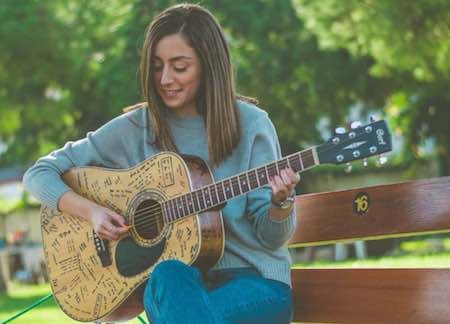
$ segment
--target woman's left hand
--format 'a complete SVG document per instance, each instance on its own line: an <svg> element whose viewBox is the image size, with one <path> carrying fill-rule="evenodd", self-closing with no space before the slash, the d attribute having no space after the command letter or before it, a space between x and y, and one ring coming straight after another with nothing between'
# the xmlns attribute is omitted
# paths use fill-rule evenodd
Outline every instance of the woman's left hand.
<svg viewBox="0 0 450 324"><path fill-rule="evenodd" d="M300 180L300 174L296 173L290 168L286 168L281 170L279 175L276 175L269 178L269 183L272 189L272 202L278 204L286 200L293 192L297 184Z"/></svg>

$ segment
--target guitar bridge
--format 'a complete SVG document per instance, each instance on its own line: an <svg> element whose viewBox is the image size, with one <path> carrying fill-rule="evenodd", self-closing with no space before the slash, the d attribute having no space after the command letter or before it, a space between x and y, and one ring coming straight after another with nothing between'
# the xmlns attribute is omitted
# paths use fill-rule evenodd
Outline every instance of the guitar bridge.
<svg viewBox="0 0 450 324"><path fill-rule="evenodd" d="M103 267L106 267L112 264L111 255L110 257L109 248L109 244L108 240L105 240L101 239L93 230L93 234L95 246L97 253L100 259L101 263Z"/></svg>

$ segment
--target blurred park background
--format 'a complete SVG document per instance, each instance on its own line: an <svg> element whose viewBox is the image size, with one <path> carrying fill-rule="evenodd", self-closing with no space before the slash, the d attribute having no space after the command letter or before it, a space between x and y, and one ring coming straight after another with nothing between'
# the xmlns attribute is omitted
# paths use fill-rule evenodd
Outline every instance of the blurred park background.
<svg viewBox="0 0 450 324"><path fill-rule="evenodd" d="M328 191L450 175L450 2L446 0L415 1L407 0L257 0L245 1L223 0L198 1L217 16L225 30L231 48L239 93L258 98L262 108L268 111L278 131L284 154L292 153L327 140L335 128L359 120L365 124L371 115L388 120L394 140L394 149L387 164L381 165L372 159L365 169L360 161L351 167L322 166L304 174L297 193ZM124 107L142 101L138 80L138 67L145 29L155 14L178 1L158 0L48 0L2 0L0 4L0 320L5 319L36 299L50 293L42 258L38 204L22 190L20 183L23 172L39 157L61 146L69 140L78 139L120 113ZM359 246L331 247L293 251L295 262L303 266L415 266L449 267L450 263L450 235L430 235L423 237L368 242ZM16 322L43 322L68 320L52 301L44 307L27 315Z"/></svg>

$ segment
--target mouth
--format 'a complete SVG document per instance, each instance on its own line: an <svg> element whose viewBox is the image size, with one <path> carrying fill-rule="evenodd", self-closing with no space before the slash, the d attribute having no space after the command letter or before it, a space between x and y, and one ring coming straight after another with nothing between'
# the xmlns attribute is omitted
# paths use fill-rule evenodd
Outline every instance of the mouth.
<svg viewBox="0 0 450 324"><path fill-rule="evenodd" d="M182 90L180 89L161 89L162 94L167 98L173 98L177 96Z"/></svg>

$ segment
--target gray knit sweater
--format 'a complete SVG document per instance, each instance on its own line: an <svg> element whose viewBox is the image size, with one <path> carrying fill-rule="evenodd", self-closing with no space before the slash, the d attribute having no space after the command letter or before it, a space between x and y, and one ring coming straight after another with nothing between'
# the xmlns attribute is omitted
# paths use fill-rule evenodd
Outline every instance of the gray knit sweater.
<svg viewBox="0 0 450 324"><path fill-rule="evenodd" d="M24 187L37 199L48 206L56 208L59 198L70 188L60 179L60 175L70 168L78 166L93 165L111 168L129 168L159 152L152 144L153 135L148 117L148 111L143 107L120 115L80 140L66 143L64 147L38 160L24 175ZM264 187L229 201L223 211L225 230L225 253L213 269L220 269L234 267L254 267L265 277L290 284L290 257L285 244L295 229L295 211L283 221L272 220L268 214L271 203L271 187ZM239 102L242 127L241 141L228 158L212 170L214 178L217 181L281 158L280 147L275 129L266 112L250 104ZM202 117L180 118L170 114L169 119L171 131L180 153L198 156L208 163L207 137Z"/></svg>

